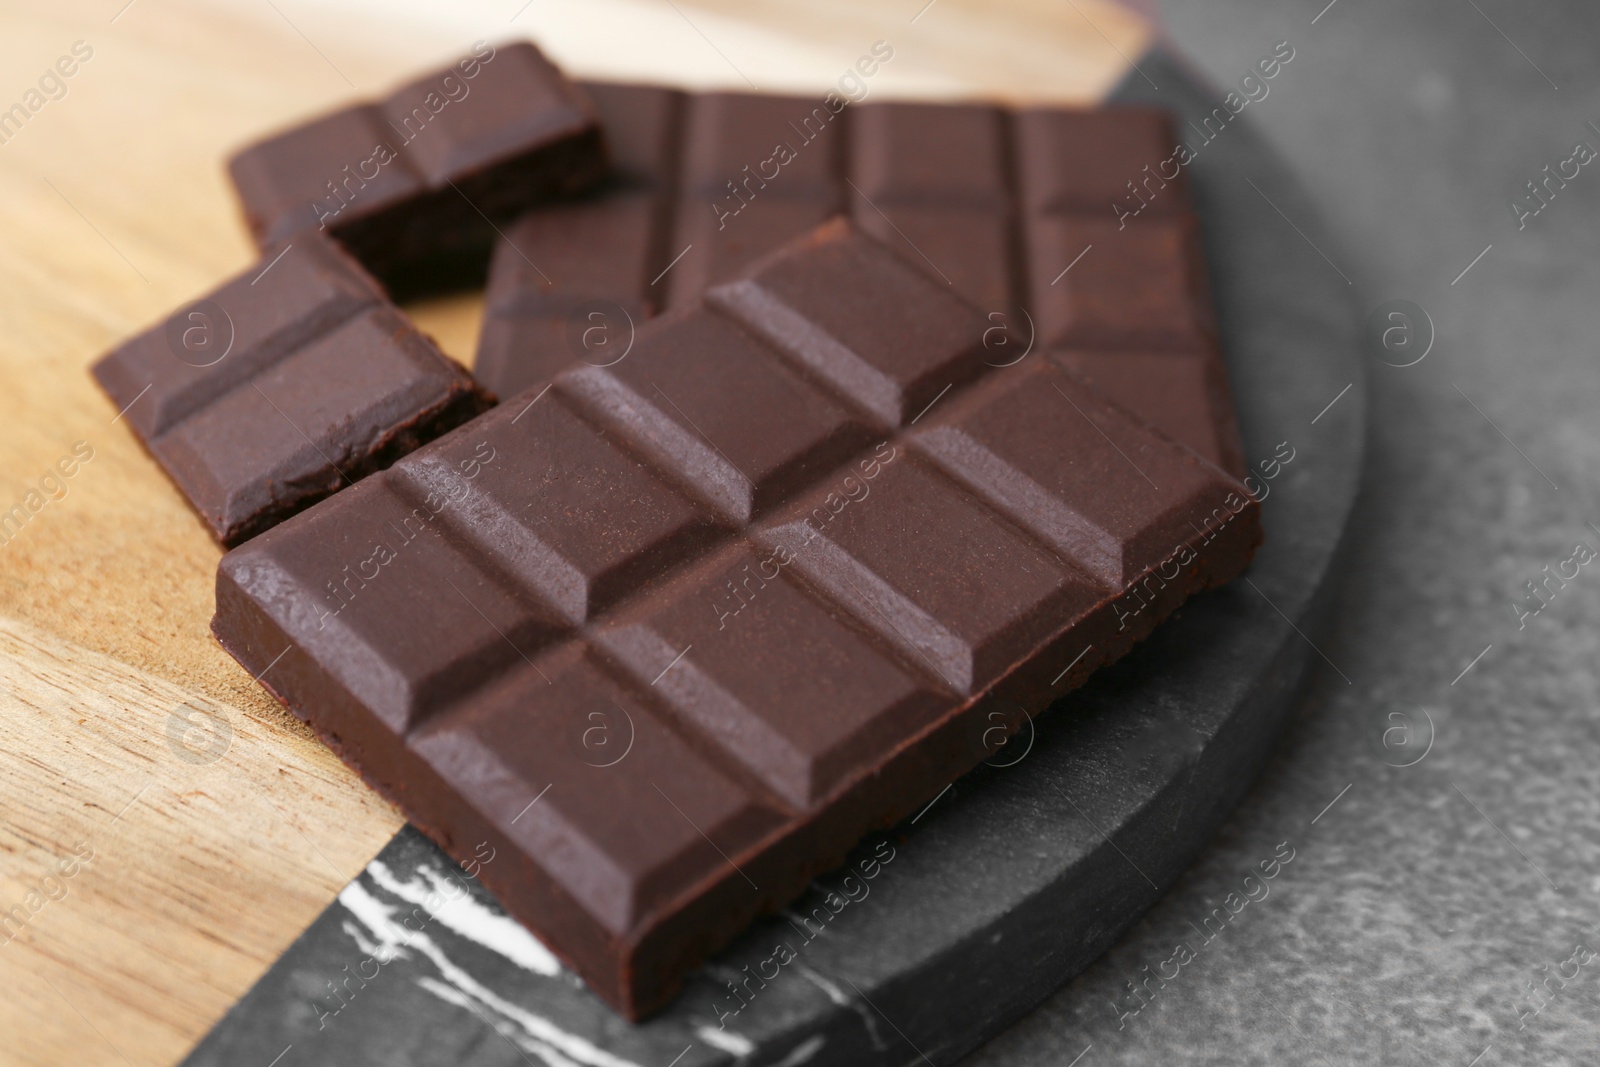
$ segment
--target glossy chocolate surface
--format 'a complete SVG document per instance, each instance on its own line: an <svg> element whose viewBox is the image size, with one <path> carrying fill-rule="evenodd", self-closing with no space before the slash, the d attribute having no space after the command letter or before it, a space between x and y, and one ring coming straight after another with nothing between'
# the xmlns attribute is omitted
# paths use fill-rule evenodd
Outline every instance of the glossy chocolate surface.
<svg viewBox="0 0 1600 1067"><path fill-rule="evenodd" d="M92 369L95 377L219 542L231 547L479 413L491 399L388 301L379 285L335 243L307 234L269 251L260 263L102 358Z"/></svg>
<svg viewBox="0 0 1600 1067"><path fill-rule="evenodd" d="M501 902L618 1009L634 1019L664 1005L687 972L759 914L788 902L867 832L905 817L995 750L1009 731L1132 645L1191 593L1235 577L1260 542L1259 505L1226 473L1123 412L1047 360L997 367L984 343L985 314L884 246L838 220L770 255L692 304L642 326L629 358L609 368L577 367L517 397L230 553L219 568L215 633L226 648L432 838L458 856L487 841L503 857L480 874Z"/></svg>
<svg viewBox="0 0 1600 1067"><path fill-rule="evenodd" d="M1042 354L1097 382L1116 402L1238 477L1244 470L1186 178L1146 169L1170 155L1174 137L1164 112L1135 106L1089 110L866 102L834 111L814 100L743 94L689 94L653 87L586 82L618 169L602 191L533 211L507 230L495 252L475 373L502 396L544 384L568 366L607 366L621 357L644 318L692 302L758 257L840 212L985 312L994 363Z"/></svg>

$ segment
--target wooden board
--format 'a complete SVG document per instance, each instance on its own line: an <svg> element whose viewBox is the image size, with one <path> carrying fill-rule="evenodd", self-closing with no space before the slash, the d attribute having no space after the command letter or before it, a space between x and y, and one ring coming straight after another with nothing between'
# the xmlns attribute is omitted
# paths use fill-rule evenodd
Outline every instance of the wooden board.
<svg viewBox="0 0 1600 1067"><path fill-rule="evenodd" d="M116 342L253 261L221 169L226 152L259 133L380 89L411 72L464 51L473 40L532 36L574 73L821 93L878 38L894 43L897 57L870 82L873 95L1095 101L1120 78L1150 36L1144 21L1102 0L1025 0L1004 9L974 0L789 4L773 0L551 0L472 3L142 0L12 1L0 8L0 107L40 105L0 146L5 238L0 244L0 513L20 503L28 519L0 548L0 811L0 1054L3 1063L165 1063L178 1059L393 834L401 822L209 639L216 547L86 374L87 364ZM412 309L451 354L467 359L475 344L480 300L467 296ZM93 456L65 478L53 473L79 442ZM47 74L77 48L74 74L58 81Z"/></svg>

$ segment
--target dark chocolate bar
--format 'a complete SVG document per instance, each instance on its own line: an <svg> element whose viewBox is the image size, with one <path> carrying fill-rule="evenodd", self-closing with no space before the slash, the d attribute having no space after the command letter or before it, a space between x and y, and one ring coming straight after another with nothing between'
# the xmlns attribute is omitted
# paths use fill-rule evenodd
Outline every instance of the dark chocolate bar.
<svg viewBox="0 0 1600 1067"><path fill-rule="evenodd" d="M108 354L91 368L95 377L219 542L232 547L479 413L493 400L390 303L377 283L330 239L307 233L268 251L262 262Z"/></svg>
<svg viewBox="0 0 1600 1067"><path fill-rule="evenodd" d="M995 750L1009 731L1125 651L1190 594L1236 576L1260 542L1259 507L1240 484L1044 360L997 368L984 344L985 314L839 219L708 290L705 300L643 324L625 361L569 369L226 555L219 569L214 631L222 645L428 835L457 857L486 841L502 859L482 868L483 883L601 996L634 1019L663 1006L691 969L758 915L791 899L865 833L905 817Z"/></svg>
<svg viewBox="0 0 1600 1067"><path fill-rule="evenodd" d="M605 175L606 161L592 105L531 43L495 47L480 43L474 53L452 66L413 81L379 102L349 107L255 143L236 154L228 166L252 234L263 248L308 232L325 230L337 238L397 296L469 285L482 278L497 227L536 203L587 188Z"/></svg>
<svg viewBox="0 0 1600 1067"><path fill-rule="evenodd" d="M561 370L580 363L603 366L622 356L638 322L665 309L686 305L760 255L841 211L987 313L991 362L1043 354L1089 379L1116 402L1238 477L1244 469L1185 175L1164 178L1147 167L1169 156L1174 137L1164 112L1138 106L1083 110L902 103L855 103L836 112L814 100L729 93L690 94L650 87L587 82L618 170L601 192L533 211L508 230L495 251L475 373L503 396L546 383Z"/></svg>

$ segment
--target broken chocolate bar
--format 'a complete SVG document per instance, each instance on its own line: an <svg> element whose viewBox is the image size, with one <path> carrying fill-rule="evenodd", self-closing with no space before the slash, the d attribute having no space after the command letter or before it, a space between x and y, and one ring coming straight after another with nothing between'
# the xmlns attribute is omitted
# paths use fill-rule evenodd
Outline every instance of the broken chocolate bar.
<svg viewBox="0 0 1600 1067"><path fill-rule="evenodd" d="M219 568L214 633L229 652L446 851L462 857L484 842L502 858L480 871L484 884L602 997L633 1019L662 1007L693 968L761 913L784 905L866 833L905 817L994 751L1008 733L1139 640L1189 595L1237 576L1260 541L1259 506L1236 481L1043 360L996 368L984 343L985 314L840 219L762 259L697 302L643 325L627 360L565 371L228 554Z"/></svg>
<svg viewBox="0 0 1600 1067"><path fill-rule="evenodd" d="M606 161L592 105L532 44L522 43L496 48L480 43L472 54L453 66L413 81L379 102L349 107L255 143L236 154L228 166L252 234L263 248L307 232L326 231L337 238L399 298L434 289L462 287L482 279L497 226L541 201L587 188L605 175Z"/></svg>
<svg viewBox="0 0 1600 1067"><path fill-rule="evenodd" d="M840 212L985 311L992 362L1043 353L1089 379L1116 402L1238 477L1244 469L1185 175L1153 176L1146 165L1169 155L1174 136L1162 111L1133 107L1081 110L874 102L833 110L817 101L745 94L691 94L651 87L588 82L617 170L602 191L533 211L508 230L495 250L475 374L503 396L545 383L570 365L604 366L624 356L638 323L663 310L690 304L755 258Z"/></svg>
<svg viewBox="0 0 1600 1067"><path fill-rule="evenodd" d="M197 303L191 303L96 362L92 373L219 542L232 547L479 413L493 400L410 323L359 265L327 238L303 234Z"/></svg>

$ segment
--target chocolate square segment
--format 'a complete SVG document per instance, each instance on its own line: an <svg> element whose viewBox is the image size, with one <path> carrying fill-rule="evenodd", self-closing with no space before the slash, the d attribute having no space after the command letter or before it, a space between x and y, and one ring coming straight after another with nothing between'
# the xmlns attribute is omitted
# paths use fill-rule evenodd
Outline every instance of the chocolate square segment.
<svg viewBox="0 0 1600 1067"><path fill-rule="evenodd" d="M479 816L515 841L519 850L540 857L543 869L564 894L583 901L607 932L620 939L710 871L727 865L722 855L743 853L780 822L781 817L668 726L659 710L578 644L568 644L512 671L501 685L461 709L453 719L413 738L413 748L445 785L472 799ZM617 753L608 752L596 738L614 733Z"/></svg>
<svg viewBox="0 0 1600 1067"><path fill-rule="evenodd" d="M627 185L640 184L672 185L675 180L674 169L680 154L678 134L685 97L681 92L663 87L604 82L579 82L579 86L592 98L598 112L613 170L611 182Z"/></svg>
<svg viewBox="0 0 1600 1067"><path fill-rule="evenodd" d="M721 199L729 209L737 209L744 200L759 200L766 196L836 198L842 138L838 131L838 114L820 101L798 98L730 93L708 93L690 97L684 137L684 184L687 191L703 197Z"/></svg>
<svg viewBox="0 0 1600 1067"><path fill-rule="evenodd" d="M1033 311L1042 345L1057 345L1189 349L1215 344L1215 319L1206 297L1197 234L1191 220L1149 217L1121 229L1113 220L1072 216L1045 216L1036 222L1037 241L1032 245Z"/></svg>
<svg viewBox="0 0 1600 1067"><path fill-rule="evenodd" d="M850 125L851 149L856 186L871 201L887 205L919 202L946 205L955 203L1004 209L1010 197L1004 113L990 107L908 103L881 103L862 109Z"/></svg>
<svg viewBox="0 0 1600 1067"><path fill-rule="evenodd" d="M561 370L581 362L606 367L627 352L637 325L665 308L672 280L661 276L670 258L683 248L666 251L665 213L671 211L684 94L669 89L608 83L583 83L598 109L614 171L596 191L545 210L532 210L507 227L494 250L475 370L500 382L498 392L505 396L548 383Z"/></svg>
<svg viewBox="0 0 1600 1067"><path fill-rule="evenodd" d="M1118 588L1132 583L1151 558L1193 537L1210 512L1194 502L1223 499L1240 488L1232 478L1183 450L1163 446L1157 436L1074 377L1042 363L1007 376L1002 385L957 405L942 422L913 436L914 446L972 492L1062 555L1083 566L1102 587Z"/></svg>
<svg viewBox="0 0 1600 1067"><path fill-rule="evenodd" d="M947 282L956 293L996 316L991 322L1004 322L1002 315L1016 315L1013 295L1015 276L1009 219L1005 209L960 205L940 206L912 203L881 209L858 197L853 203L852 219L866 232L897 249L906 260Z"/></svg>
<svg viewBox="0 0 1600 1067"><path fill-rule="evenodd" d="M261 246L279 243L309 229L325 230L349 209L347 220L379 207L423 195L425 187L422 177L392 143L397 137L378 107L361 104L315 119L240 151L229 163L230 174L253 236Z"/></svg>
<svg viewBox="0 0 1600 1067"><path fill-rule="evenodd" d="M638 342L628 358L607 369L584 369L563 379L557 389L640 444L664 470L671 471L733 523L747 523L758 513L787 499L794 491L872 441L871 429L848 409L809 385L756 336L727 317L690 313L668 316Z"/></svg>
<svg viewBox="0 0 1600 1067"><path fill-rule="evenodd" d="M305 533L291 551L264 550L250 557L246 569L250 587L270 600L286 642L338 648L329 674L392 732L401 735L470 694L492 676L537 655L561 633L560 620L547 607L506 584L470 550L464 550L447 526L451 511L463 503L449 493L419 492L399 480L368 479L306 514ZM436 460L480 470L483 456L504 462L477 437L460 441ZM394 626L391 620L412 616L428 618L427 627Z"/></svg>
<svg viewBox="0 0 1600 1067"><path fill-rule="evenodd" d="M1190 594L1238 574L1259 542L1259 508L1238 483L1040 359L1004 369L979 359L988 318L941 283L840 218L763 258L698 304L640 325L634 351L620 364L571 368L227 555L219 569L216 632L220 642L449 852L486 842L507 857L482 870L485 885L601 995L633 1019L662 1007L694 965L840 860L860 836L910 814L994 750L996 719L1016 724L1125 651ZM342 556L368 560L367 539L414 525L420 531L346 587Z"/></svg>
<svg viewBox="0 0 1600 1067"><path fill-rule="evenodd" d="M982 371L981 330L974 330L971 305L935 285L910 265L886 256L877 242L846 242L813 236L814 246L808 255L772 260L756 277L731 282L708 292L707 302L732 317L835 391L891 427L911 421L946 388L969 380Z"/></svg>
<svg viewBox="0 0 1600 1067"><path fill-rule="evenodd" d="M121 403L128 403L148 385L149 391L138 404L128 407L123 417L146 439L156 437L305 344L385 299L377 284L333 244L320 240L302 242L298 250L279 247L255 266L193 304L174 312L159 329L152 329L127 342L95 368L96 379Z"/></svg>
<svg viewBox="0 0 1600 1067"><path fill-rule="evenodd" d="M531 212L506 230L507 239L496 252L498 267L492 272L478 360L483 371L496 376L511 393L550 381L560 370L580 362L606 367L625 357L632 344L635 328L658 310L656 297L645 290L650 273L657 272L654 230L659 199L649 190L630 190L616 195L575 201L558 212Z"/></svg>
<svg viewBox="0 0 1600 1067"><path fill-rule="evenodd" d="M832 111L815 100L720 93L695 95L649 86L584 83L597 103L618 172L584 200L534 209L496 246L476 367L479 378L505 395L546 384L566 367L615 365L646 317L693 305L773 249L840 213L900 254L906 263L985 312L984 360L996 366L1066 350L1130 355L1121 377L1158 352L1191 354L1210 389L1182 392L1198 378L1182 372L1153 399L1121 400L1135 414L1160 408L1158 426L1237 476L1244 472L1187 181L1169 117L1154 108L1120 107L1091 110L871 101ZM862 374L851 394L882 423L913 417L930 399L922 383Z"/></svg>
<svg viewBox="0 0 1600 1067"><path fill-rule="evenodd" d="M840 211L838 203L830 198L763 196L740 208L738 216L720 220L711 209L711 199L690 197L678 206L674 236L689 253L666 275L667 307L685 307L697 302L709 285L728 279L765 254L815 228Z"/></svg>
<svg viewBox="0 0 1600 1067"><path fill-rule="evenodd" d="M1085 213L1114 217L1114 203L1131 212L1174 216L1190 209L1187 178L1173 159L1177 138L1165 113L1142 107L1115 107L1092 111L1036 108L1022 110L1015 116L1019 172L1024 202L1029 211L1052 213Z"/></svg>
<svg viewBox="0 0 1600 1067"><path fill-rule="evenodd" d="M580 624L655 572L669 568L716 536L716 514L676 491L615 438L582 419L558 393L531 404L504 404L471 425L498 460L482 467L475 478L438 454L423 451L398 462L389 477L414 495L459 496L461 502L441 516L441 524L510 586L523 589L573 624Z"/></svg>
<svg viewBox="0 0 1600 1067"><path fill-rule="evenodd" d="M219 542L230 548L484 410L492 399L389 304L375 280L325 237L303 236L276 248L248 271L104 357L92 369L98 381Z"/></svg>
<svg viewBox="0 0 1600 1067"><path fill-rule="evenodd" d="M821 800L845 778L882 760L905 737L935 721L944 701L919 672L900 663L892 653L864 640L851 624L758 546L742 541L714 555L596 636L597 640L636 681L655 690L682 723L771 787L792 809L801 810ZM690 651L669 671L662 671L686 647ZM770 657L773 648L790 649L788 656Z"/></svg>
<svg viewBox="0 0 1600 1067"><path fill-rule="evenodd" d="M533 204L590 187L605 175L605 156L592 103L529 43L495 48L485 45L454 65L403 86L381 102L353 106L262 140L236 153L228 167L251 231L262 248L308 232L327 231L344 243L396 295L469 284L483 275L497 228Z"/></svg>
<svg viewBox="0 0 1600 1067"><path fill-rule="evenodd" d="M442 184L516 158L540 146L582 133L593 124L592 109L578 90L533 45L524 43L477 54L477 62L465 61L462 66L425 76L399 88L378 106L391 129L404 138L411 163L427 184ZM478 74L468 77L475 66Z"/></svg>
<svg viewBox="0 0 1600 1067"><path fill-rule="evenodd" d="M1096 391L1176 441L1182 442L1226 472L1244 471L1225 368L1202 347L1178 351L1063 348L1052 353L1050 358L1093 387Z"/></svg>
<svg viewBox="0 0 1600 1067"><path fill-rule="evenodd" d="M982 502L912 458L902 457L879 477L860 504L841 507L821 495L800 502L793 514L764 533L767 542L794 555L797 571L851 609L856 619L901 653L931 685L964 696L986 687L1003 670L1021 659L1062 621L1086 613L1107 590L1053 559L1049 553L995 516Z"/></svg>

